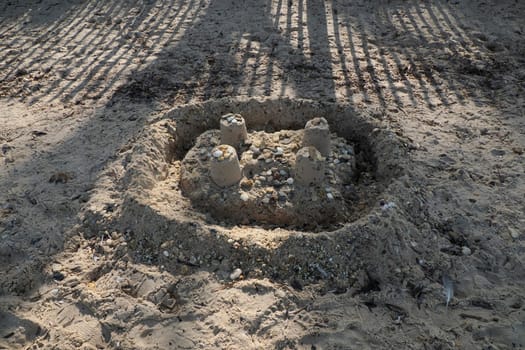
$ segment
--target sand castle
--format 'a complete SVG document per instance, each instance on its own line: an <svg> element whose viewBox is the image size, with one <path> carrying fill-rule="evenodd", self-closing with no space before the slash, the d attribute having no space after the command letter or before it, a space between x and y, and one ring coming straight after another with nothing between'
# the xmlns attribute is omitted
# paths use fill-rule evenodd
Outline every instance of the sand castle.
<svg viewBox="0 0 525 350"><path fill-rule="evenodd" d="M212 179L215 184L221 187L228 187L240 182L242 170L235 148L239 148L242 144L246 142L248 137L244 118L238 114L228 114L221 117L220 122L220 138L222 144L216 147L212 150L212 160L210 163L210 174ZM329 126L325 118L314 118L306 123L302 140L302 147L295 155L295 163L294 172L299 184L307 186L321 182L324 178L326 157L330 155L330 146L331 144ZM275 151L276 155L282 155L283 150L282 147L276 147Z"/></svg>
<svg viewBox="0 0 525 350"><path fill-rule="evenodd" d="M216 147L212 150L212 159L210 163L210 173L211 177L216 184L221 187L228 187L238 182L241 178L241 171L238 157L236 151L231 145L223 145Z"/></svg>
<svg viewBox="0 0 525 350"><path fill-rule="evenodd" d="M248 132L246 121L241 115L229 113L220 117L220 129L207 131L197 138L196 144L186 155L182 163L181 186L184 195L188 197L198 206L204 208L207 213L224 218L242 218L249 222L280 224L292 224L312 221L343 220L351 209L346 198L352 195L352 182L355 172L355 159L353 146L344 139L330 132L327 120L321 117L313 118L307 122L303 130L283 130L272 133L261 131Z"/></svg>

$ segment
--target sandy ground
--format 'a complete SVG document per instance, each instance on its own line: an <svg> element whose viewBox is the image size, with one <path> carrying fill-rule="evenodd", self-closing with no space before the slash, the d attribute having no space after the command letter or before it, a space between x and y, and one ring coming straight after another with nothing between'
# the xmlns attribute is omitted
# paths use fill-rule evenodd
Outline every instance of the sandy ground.
<svg viewBox="0 0 525 350"><path fill-rule="evenodd" d="M245 349L525 349L525 31L525 3L516 0L492 1L270 1L148 0L116 1L13 0L0 2L0 348ZM250 226L232 226L210 221L179 196L176 180L178 160L168 153L172 143L191 142L168 131L173 120L210 126L220 112L278 111L298 104L304 98L304 109L318 113L331 108L332 119L344 123L333 110L379 130L366 135L377 158L377 189L362 217L335 231L315 233ZM447 277L453 282L453 296L446 306Z"/></svg>

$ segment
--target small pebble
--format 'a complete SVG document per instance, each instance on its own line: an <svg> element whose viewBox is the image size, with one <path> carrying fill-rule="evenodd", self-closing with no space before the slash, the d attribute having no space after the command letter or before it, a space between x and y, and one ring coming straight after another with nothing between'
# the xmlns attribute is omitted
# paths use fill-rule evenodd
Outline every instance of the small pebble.
<svg viewBox="0 0 525 350"><path fill-rule="evenodd" d="M286 176L287 174L288 173L284 170L280 170L279 173L281 176Z"/></svg>
<svg viewBox="0 0 525 350"><path fill-rule="evenodd" d="M213 152L213 157L218 158L223 156L223 152L219 150L217 150Z"/></svg>
<svg viewBox="0 0 525 350"><path fill-rule="evenodd" d="M249 200L249 198L248 194L244 193L242 193L240 197L241 200L245 202Z"/></svg>
<svg viewBox="0 0 525 350"><path fill-rule="evenodd" d="M471 255L472 252L470 248L466 246L463 246L462 249L462 254L466 256Z"/></svg>
<svg viewBox="0 0 525 350"><path fill-rule="evenodd" d="M334 198L333 194L331 193L327 193L327 197L329 200L333 200Z"/></svg>
<svg viewBox="0 0 525 350"><path fill-rule="evenodd" d="M510 235L513 239L517 239L519 236L520 235L518 231L513 228L509 227L508 229L510 233Z"/></svg>
<svg viewBox="0 0 525 350"><path fill-rule="evenodd" d="M492 155L495 156L501 157L505 155L505 151L500 149L492 149L491 152Z"/></svg>
<svg viewBox="0 0 525 350"><path fill-rule="evenodd" d="M270 198L268 197L264 197L262 200L262 201L264 204L268 204L270 202Z"/></svg>
<svg viewBox="0 0 525 350"><path fill-rule="evenodd" d="M240 268L236 268L230 275L231 276L229 276L231 280L235 280L239 278L242 274L242 270Z"/></svg>
<svg viewBox="0 0 525 350"><path fill-rule="evenodd" d="M277 147L276 150L275 155L282 155L284 151L281 147Z"/></svg>
<svg viewBox="0 0 525 350"><path fill-rule="evenodd" d="M58 271L54 271L52 276L54 280L59 281L60 281L64 280L65 276L62 272Z"/></svg>
<svg viewBox="0 0 525 350"><path fill-rule="evenodd" d="M294 181L295 180L291 177L286 180L286 181L288 185L293 185Z"/></svg>
<svg viewBox="0 0 525 350"><path fill-rule="evenodd" d="M381 201L380 205L382 210L385 211L390 209L396 207L396 204L393 202L385 202Z"/></svg>
<svg viewBox="0 0 525 350"><path fill-rule="evenodd" d="M165 257L169 257L169 252L165 250L164 249L163 254Z"/></svg>

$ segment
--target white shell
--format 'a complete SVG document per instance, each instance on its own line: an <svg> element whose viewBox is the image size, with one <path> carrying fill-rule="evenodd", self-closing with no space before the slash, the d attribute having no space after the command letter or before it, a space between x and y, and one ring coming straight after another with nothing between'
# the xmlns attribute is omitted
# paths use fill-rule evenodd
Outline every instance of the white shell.
<svg viewBox="0 0 525 350"><path fill-rule="evenodd" d="M229 276L231 280L234 280L238 279L241 275L242 274L242 270L240 268L236 268L230 275L231 276Z"/></svg>

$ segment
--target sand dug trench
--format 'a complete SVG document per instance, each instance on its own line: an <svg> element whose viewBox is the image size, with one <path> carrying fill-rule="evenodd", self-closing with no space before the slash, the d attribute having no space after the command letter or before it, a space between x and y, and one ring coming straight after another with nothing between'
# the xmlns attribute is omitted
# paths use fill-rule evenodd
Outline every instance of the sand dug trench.
<svg viewBox="0 0 525 350"><path fill-rule="evenodd" d="M342 241L361 239L364 250L371 248L362 228L370 220L369 213L388 204L380 198L394 179L401 175L406 162L405 149L393 132L379 127L350 107L300 100L276 99L255 99L241 100L223 99L177 108L169 112L160 120L145 128L142 134L122 151L113 173L120 178L115 203L96 208L96 199L86 213L84 224L94 234L116 229L128 232L133 239L130 247L139 261L162 262L169 267L168 257L197 266L213 266L224 260L236 259L252 270L252 276L275 276L298 279L306 283L328 275L340 276L341 283L349 286L348 276L362 267L356 258L350 266L340 244L334 242L328 245L318 241L330 236ZM283 154L299 146L303 127L311 118L324 117L333 127L331 156L327 158L327 177L320 184L305 186L286 183L294 176L291 167L274 168L275 151L270 162L247 169L252 173L232 187L221 188L210 181L206 164L196 167L199 159L209 159L208 153L216 143L220 116L228 113L240 113L245 119L254 145L266 152L259 144L266 139L269 149L277 149L277 143L282 144ZM334 262L332 272L311 263L319 258ZM243 251L231 251L232 242L244 241L250 246ZM304 253L304 247L313 241L324 246ZM281 255L293 256L292 262L283 262ZM261 182L248 188L245 183L250 180ZM253 152L246 152L247 162L253 160ZM262 174L272 183L262 184ZM242 194L248 194L250 199L242 201ZM291 265L298 266L295 272Z"/></svg>
<svg viewBox="0 0 525 350"><path fill-rule="evenodd" d="M149 205L159 211L167 218L194 220L198 217L203 224L263 226L268 229L276 228L319 232L325 230L332 231L365 215L371 205L376 205L381 193L402 170L403 156L400 143L392 132L379 128L348 107L297 100L230 100L226 99L174 109L158 122L146 128L143 134L124 155L125 170L121 187L127 195L122 211L132 210L133 202L140 203L147 197L148 204L164 202L169 205ZM241 148L239 157L243 170L242 179L232 186L220 187L212 182L209 172L212 149L220 144L219 123L220 116L230 112L239 113L245 118L249 133L249 142ZM306 122L315 117L325 117L333 129L331 136L331 153L324 158L325 175L321 181L301 185L295 178L295 155L300 148Z"/></svg>

